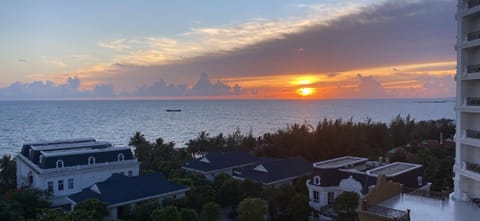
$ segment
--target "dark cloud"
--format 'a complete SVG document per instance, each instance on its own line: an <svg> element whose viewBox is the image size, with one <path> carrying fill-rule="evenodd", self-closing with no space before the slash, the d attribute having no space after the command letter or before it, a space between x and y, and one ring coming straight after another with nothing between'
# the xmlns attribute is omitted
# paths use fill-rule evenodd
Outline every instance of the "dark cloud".
<svg viewBox="0 0 480 221"><path fill-rule="evenodd" d="M81 80L76 76L74 77L69 77L65 83L61 84L55 84L51 81L38 81L27 83L16 82L5 88L0 88L0 99L62 99L75 98L106 97L110 97L114 95L112 85L98 85L94 87L92 91L86 91L80 90Z"/></svg>
<svg viewBox="0 0 480 221"><path fill-rule="evenodd" d="M97 85L91 90L80 90L81 81L77 76L73 77L69 77L65 83L57 85L50 81L37 81L30 83L24 83L16 82L5 88L0 88L0 99L33 99L86 98L102 98L129 97L180 97L184 96L201 97L224 96L231 96L249 94L253 94L248 90L243 88L238 85L231 86L221 81L212 82L206 73L202 73L199 80L190 88L187 84L169 84L163 80L158 81L150 85L145 85L140 87L132 93L126 94L118 94L114 93L114 87L110 84L105 84Z"/></svg>
<svg viewBox="0 0 480 221"><path fill-rule="evenodd" d="M454 16L456 8L456 1L426 0L414 3L402 0L394 0L381 5L366 7L361 12L336 19L325 25L313 26L299 33L288 35L283 38L259 43L236 51L207 55L194 58L179 63L156 66L132 66L124 65L119 71L119 75L124 76L134 73L149 78L156 78L160 75L165 79L181 79L186 82L191 78L191 74L206 70L213 78L305 73L335 73L363 68L413 63L451 60L455 59L455 52L453 48L456 33Z"/></svg>
<svg viewBox="0 0 480 221"><path fill-rule="evenodd" d="M202 73L198 81L190 88L189 88L187 84L168 84L163 80L158 81L151 85L145 85L141 87L136 91L129 96L148 97L152 97L167 96L171 97L180 96L189 96L200 97L205 96L209 97L214 96L227 96L247 94L249 91L245 89L236 84L233 87L228 85L221 81L212 82L206 73Z"/></svg>

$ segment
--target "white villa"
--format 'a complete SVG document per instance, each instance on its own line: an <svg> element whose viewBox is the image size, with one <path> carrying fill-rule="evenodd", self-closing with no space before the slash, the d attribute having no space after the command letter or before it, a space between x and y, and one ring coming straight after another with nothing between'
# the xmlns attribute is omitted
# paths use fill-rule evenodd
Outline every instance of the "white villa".
<svg viewBox="0 0 480 221"><path fill-rule="evenodd" d="M17 155L16 159L17 169L17 188L27 187L26 186L42 190L48 190L53 196L51 201L54 206L70 204L64 197L78 192L98 182L102 182L111 176L116 173L123 174L129 176L139 176L139 162L134 157L129 147L115 147L111 144L107 142L98 142L94 139L73 139L71 140L65 140L41 142L30 143L24 144L21 153Z"/></svg>

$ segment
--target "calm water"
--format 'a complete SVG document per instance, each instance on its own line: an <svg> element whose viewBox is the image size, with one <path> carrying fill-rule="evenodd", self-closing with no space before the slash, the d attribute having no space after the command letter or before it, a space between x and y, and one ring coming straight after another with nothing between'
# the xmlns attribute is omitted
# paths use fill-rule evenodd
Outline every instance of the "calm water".
<svg viewBox="0 0 480 221"><path fill-rule="evenodd" d="M174 141L177 147L183 147L188 140L194 138L202 130L214 135L222 132L227 134L239 129L243 132L251 131L256 135L260 135L266 132L272 132L289 124L306 122L314 125L324 118L352 118L356 121L363 121L370 118L376 121L388 122L399 113L403 115L409 114L417 120L423 120L445 118L455 119L454 102L450 100L438 100L434 102L423 100L358 100L296 101L263 100L259 101L11 101L0 101L0 154L11 153L16 153L24 142L57 139L91 137L111 142L117 145L126 145L135 131L142 131L150 141L160 136L167 141ZM166 112L165 109L182 109L182 112Z"/></svg>

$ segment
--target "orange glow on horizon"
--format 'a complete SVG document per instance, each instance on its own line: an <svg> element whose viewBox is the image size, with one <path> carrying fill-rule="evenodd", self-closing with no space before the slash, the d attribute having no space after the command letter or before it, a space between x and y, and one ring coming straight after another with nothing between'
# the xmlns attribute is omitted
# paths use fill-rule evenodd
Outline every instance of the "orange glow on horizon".
<svg viewBox="0 0 480 221"><path fill-rule="evenodd" d="M304 87L299 89L295 92L299 95L302 96L309 96L314 94L315 90L316 89L308 87Z"/></svg>

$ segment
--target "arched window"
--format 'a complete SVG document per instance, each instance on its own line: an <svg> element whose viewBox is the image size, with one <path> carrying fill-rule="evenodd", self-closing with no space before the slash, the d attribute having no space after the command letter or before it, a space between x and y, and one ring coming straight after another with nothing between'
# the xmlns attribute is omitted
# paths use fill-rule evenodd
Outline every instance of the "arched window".
<svg viewBox="0 0 480 221"><path fill-rule="evenodd" d="M417 178L418 186L421 186L423 183L423 177L422 176L418 176Z"/></svg>
<svg viewBox="0 0 480 221"><path fill-rule="evenodd" d="M89 166L91 164L95 164L95 157L90 157L89 156L88 161Z"/></svg>
<svg viewBox="0 0 480 221"><path fill-rule="evenodd" d="M313 181L315 182L312 182L316 185L320 185L320 177L319 176L315 176Z"/></svg>
<svg viewBox="0 0 480 221"><path fill-rule="evenodd" d="M120 153L119 155L118 153L117 160L119 161L123 161L124 159L124 154Z"/></svg>
<svg viewBox="0 0 480 221"><path fill-rule="evenodd" d="M59 168L63 168L64 166L64 162L61 160L57 160L56 163L56 167Z"/></svg>

